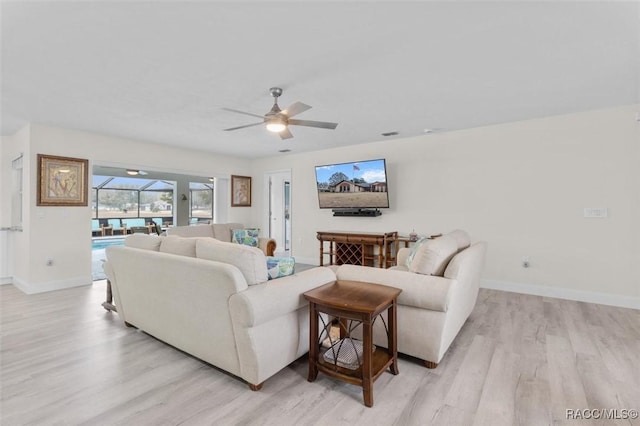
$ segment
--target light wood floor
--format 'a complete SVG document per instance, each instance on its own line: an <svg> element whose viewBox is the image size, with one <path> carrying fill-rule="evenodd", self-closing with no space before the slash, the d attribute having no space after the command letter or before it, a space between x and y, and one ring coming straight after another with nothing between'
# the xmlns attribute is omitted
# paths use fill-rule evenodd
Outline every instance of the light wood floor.
<svg viewBox="0 0 640 426"><path fill-rule="evenodd" d="M374 385L374 408L365 408L360 389L320 375L314 383L306 382L307 364L304 357L266 381L261 392L251 392L245 383L119 322L116 314L107 313L100 305L104 298L105 281L85 287L27 296L10 285L0 286L1 310L1 369L0 424L5 425L233 425L273 424L278 425L463 425L639 424L639 420L595 421L566 420L565 409L611 408L640 409L640 311L481 289L476 308L438 368L430 371L413 359L403 357L399 362L400 375L383 374Z"/></svg>

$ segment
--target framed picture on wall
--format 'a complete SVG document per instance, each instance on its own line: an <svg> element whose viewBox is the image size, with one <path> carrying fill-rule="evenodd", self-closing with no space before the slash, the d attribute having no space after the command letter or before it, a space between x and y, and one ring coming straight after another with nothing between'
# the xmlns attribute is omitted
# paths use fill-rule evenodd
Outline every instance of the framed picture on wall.
<svg viewBox="0 0 640 426"><path fill-rule="evenodd" d="M231 175L231 206L234 207L251 206L251 177L243 176Z"/></svg>
<svg viewBox="0 0 640 426"><path fill-rule="evenodd" d="M38 153L37 158L38 181L37 182L37 206L88 206L88 160L39 154Z"/></svg>

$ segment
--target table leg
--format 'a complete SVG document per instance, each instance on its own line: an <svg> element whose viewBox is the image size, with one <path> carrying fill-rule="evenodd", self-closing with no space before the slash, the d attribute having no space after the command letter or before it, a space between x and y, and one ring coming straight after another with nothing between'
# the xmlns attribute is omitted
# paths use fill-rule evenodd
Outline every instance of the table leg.
<svg viewBox="0 0 640 426"><path fill-rule="evenodd" d="M350 336L349 335L348 331L349 329L349 323L347 319L343 318L339 318L338 321L339 321L340 333L340 339L343 339Z"/></svg>
<svg viewBox="0 0 640 426"><path fill-rule="evenodd" d="M364 403L368 407L373 407L373 399L372 386L373 382L372 377L372 319L369 318L363 322L363 351L362 380Z"/></svg>
<svg viewBox="0 0 640 426"><path fill-rule="evenodd" d="M389 326L388 335L388 347L389 353L393 360L392 364L390 366L390 370L392 374L397 375L399 372L398 368L397 353L397 316L396 301L394 300L391 305L388 309L388 328Z"/></svg>
<svg viewBox="0 0 640 426"><path fill-rule="evenodd" d="M117 310L114 304L112 303L113 299L112 294L112 290L110 280L107 280L106 289L106 301L102 303L102 305L106 310L111 311L117 311Z"/></svg>
<svg viewBox="0 0 640 426"><path fill-rule="evenodd" d="M318 372L317 366L316 361L317 363L319 349L318 346L318 314L315 303L310 302L309 310L310 314L310 325L309 358L309 364L308 381L313 382L317 378Z"/></svg>

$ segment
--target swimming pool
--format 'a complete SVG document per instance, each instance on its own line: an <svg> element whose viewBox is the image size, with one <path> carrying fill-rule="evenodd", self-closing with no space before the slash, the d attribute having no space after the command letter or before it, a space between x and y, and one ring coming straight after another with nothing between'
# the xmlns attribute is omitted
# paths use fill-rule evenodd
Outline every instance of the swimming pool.
<svg viewBox="0 0 640 426"><path fill-rule="evenodd" d="M124 238L110 238L108 239L94 239L92 242L92 250L100 250L104 249L109 246L119 245L123 245L124 243Z"/></svg>
<svg viewBox="0 0 640 426"><path fill-rule="evenodd" d="M92 274L93 280L101 280L106 278L103 268L103 264L106 258L105 248L111 246L124 245L124 237L110 237L106 238L94 238L92 241Z"/></svg>

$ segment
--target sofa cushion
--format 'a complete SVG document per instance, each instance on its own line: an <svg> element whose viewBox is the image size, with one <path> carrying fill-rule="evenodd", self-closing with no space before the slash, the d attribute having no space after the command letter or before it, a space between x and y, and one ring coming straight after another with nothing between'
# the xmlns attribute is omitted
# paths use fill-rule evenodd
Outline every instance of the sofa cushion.
<svg viewBox="0 0 640 426"><path fill-rule="evenodd" d="M229 264L236 266L242 273L248 285L254 285L263 283L268 280L267 265L266 259L264 254L260 249L252 247L231 243L202 239L196 239L196 257L203 259L212 260Z"/></svg>
<svg viewBox="0 0 640 426"><path fill-rule="evenodd" d="M429 275L443 276L446 267L451 259L458 252L456 240L448 235L445 235L437 238L428 240L419 246L408 267L410 272Z"/></svg>
<svg viewBox="0 0 640 426"><path fill-rule="evenodd" d="M281 257L267 256L266 258L267 264L268 276L268 280L275 279L294 274L295 272L295 257Z"/></svg>
<svg viewBox="0 0 640 426"><path fill-rule="evenodd" d="M446 312L449 306L455 280L434 276L423 275L396 269L373 268L359 265L342 264L336 271L336 277L340 280L348 280L361 281L385 285L401 289L403 290L398 297L398 304L427 310Z"/></svg>
<svg viewBox="0 0 640 426"><path fill-rule="evenodd" d="M467 232L458 229L453 231L445 235L452 237L456 241L458 253L459 252L469 247L471 242L470 237Z"/></svg>
<svg viewBox="0 0 640 426"><path fill-rule="evenodd" d="M155 251L159 251L162 240L159 236L154 235L150 235L139 233L135 233L137 234L132 234L126 237L124 243L126 247L136 248Z"/></svg>
<svg viewBox="0 0 640 426"><path fill-rule="evenodd" d="M217 224L215 223L211 225L213 232L213 237L221 241L226 242L231 242L231 229L241 229L245 227L239 223L235 223Z"/></svg>
<svg viewBox="0 0 640 426"><path fill-rule="evenodd" d="M259 229L255 228L248 228L244 229L231 229L231 236L232 242L253 247L258 247L259 239Z"/></svg>
<svg viewBox="0 0 640 426"><path fill-rule="evenodd" d="M165 237L161 237L162 240L159 251L162 252L172 254L192 257L196 257L196 244L197 238L185 238L174 236L169 236Z"/></svg>
<svg viewBox="0 0 640 426"><path fill-rule="evenodd" d="M199 224L201 225L185 226L180 226L167 228L166 232L167 236L190 237L214 237L212 225L206 224Z"/></svg>

